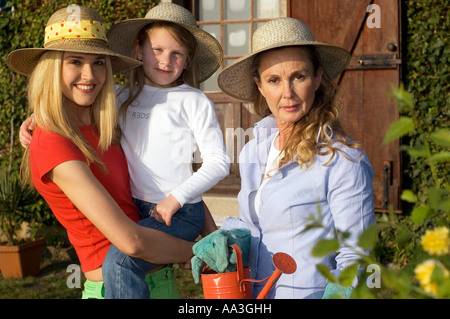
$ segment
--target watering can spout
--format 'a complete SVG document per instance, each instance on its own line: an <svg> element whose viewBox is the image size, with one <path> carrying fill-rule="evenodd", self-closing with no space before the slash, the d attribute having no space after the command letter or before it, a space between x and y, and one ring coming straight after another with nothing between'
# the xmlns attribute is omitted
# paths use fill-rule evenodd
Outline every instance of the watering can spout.
<svg viewBox="0 0 450 319"><path fill-rule="evenodd" d="M273 257L273 263L275 267L275 271L272 274L268 279L265 285L257 297L257 299L265 299L267 295L271 289L275 284L283 273L288 274L294 273L296 271L297 267L295 260L289 255L285 253L276 253Z"/></svg>

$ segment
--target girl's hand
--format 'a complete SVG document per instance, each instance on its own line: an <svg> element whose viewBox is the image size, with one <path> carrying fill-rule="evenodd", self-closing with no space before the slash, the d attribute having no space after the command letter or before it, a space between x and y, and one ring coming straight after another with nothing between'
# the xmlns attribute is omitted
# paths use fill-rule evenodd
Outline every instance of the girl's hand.
<svg viewBox="0 0 450 319"><path fill-rule="evenodd" d="M31 141L32 135L32 131L35 129L36 125L33 114L28 118L21 124L19 134L19 139L21 144L24 148L28 147Z"/></svg>
<svg viewBox="0 0 450 319"><path fill-rule="evenodd" d="M164 222L167 226L171 226L171 219L174 214L181 208L181 204L179 203L175 197L170 194L167 198L162 201L155 206L154 211L153 217L160 222Z"/></svg>
<svg viewBox="0 0 450 319"><path fill-rule="evenodd" d="M192 268L191 264L191 260L188 261L184 263L179 263L179 268L182 269L187 270L191 270Z"/></svg>

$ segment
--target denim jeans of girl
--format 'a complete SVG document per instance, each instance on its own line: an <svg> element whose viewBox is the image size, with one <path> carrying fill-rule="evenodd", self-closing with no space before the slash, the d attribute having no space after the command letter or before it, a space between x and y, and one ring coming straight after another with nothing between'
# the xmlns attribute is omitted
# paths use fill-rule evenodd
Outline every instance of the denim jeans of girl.
<svg viewBox="0 0 450 319"><path fill-rule="evenodd" d="M112 244L108 251L103 264L103 277L105 288L105 299L147 299L151 298L148 286L145 280L146 273L159 265L150 263L141 259L131 257L123 253ZM156 204L150 203L135 199L135 203L138 207L142 218L138 223L140 226L159 230L179 238L190 241L194 241L199 235L203 227L205 219L205 214L203 202L192 204L185 204L172 218L170 227L163 223L157 221L151 214Z"/></svg>

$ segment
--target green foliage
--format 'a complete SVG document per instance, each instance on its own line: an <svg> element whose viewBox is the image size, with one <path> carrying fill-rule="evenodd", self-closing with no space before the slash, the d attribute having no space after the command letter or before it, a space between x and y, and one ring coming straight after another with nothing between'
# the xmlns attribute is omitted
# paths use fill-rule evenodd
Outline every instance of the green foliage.
<svg viewBox="0 0 450 319"><path fill-rule="evenodd" d="M43 223L39 213L35 211L35 205L39 198L39 194L32 188L28 185L23 185L17 175L18 174L5 172L3 170L0 180L0 228L6 236L8 245L16 245L19 241L17 235L21 228L23 222L27 222L35 230Z"/></svg>
<svg viewBox="0 0 450 319"><path fill-rule="evenodd" d="M437 230L442 225L447 231L450 220L450 186L448 178L448 164L450 160L447 149L450 145L450 136L448 128L435 126L433 132L422 132L419 145L411 144L403 148L413 160L421 159L423 164L428 166L424 168L431 173L431 181L424 185L420 199L418 194L412 190L406 189L401 193L401 199L414 204L410 217L409 227L386 220L384 224L403 233L403 241L417 243L420 248L416 248L409 256L409 265L397 272L399 280L389 280L389 288L398 290L400 296L410 297L410 296L450 298L450 277L447 272L450 267L450 256L448 252L448 234L442 238L444 249L447 245L447 252L437 254L429 251L424 252L427 243L424 244L424 235L431 229ZM393 90L400 109L411 115L408 119L415 124L415 128L403 134L414 134L418 126L422 125L420 119L416 117L418 113L414 111L417 105L413 96L401 87ZM416 272L418 267L430 261L437 263L429 279L436 285L437 293L430 293L430 288L423 284L418 274L412 280L412 266ZM418 288L411 283L418 279L422 289ZM408 274L410 281L406 280ZM431 254L434 259L429 259ZM399 235L398 240L402 239Z"/></svg>
<svg viewBox="0 0 450 319"><path fill-rule="evenodd" d="M410 180L408 187L417 194L417 203L423 202L427 198L428 189L433 183L435 171L441 172L438 184L444 183L443 179L449 175L448 152L448 144L450 105L450 46L448 34L450 27L450 0L424 0L418 1L406 0L407 31L406 46L407 51L406 64L405 88L411 93L411 98L414 102L414 107L401 107L411 105L411 103L399 101L401 114L415 120L414 127L405 140L406 148L410 157L408 165L405 169L406 179ZM447 136L446 142L439 142L441 135ZM427 164L433 160L433 171ZM431 152L433 157L429 158Z"/></svg>
<svg viewBox="0 0 450 319"><path fill-rule="evenodd" d="M312 257L323 257L330 253L330 252L335 251L339 248L339 243L337 239L321 239L315 246L311 252Z"/></svg>
<svg viewBox="0 0 450 319"><path fill-rule="evenodd" d="M358 262L345 268L338 277L334 276L326 266L321 264L317 265L317 269L328 281L345 286L349 286L357 275L359 265L367 267L375 265L380 270L379 275L384 291L388 290L392 297L399 298L450 298L450 238L449 234L450 208L450 183L446 174L435 169L437 163L449 163L450 159L445 155L446 151L439 150L438 146L447 146L450 142L448 130L436 127L435 131L423 136L424 145L419 147L420 152L408 152L412 156L422 157L432 172L433 184L429 185L426 198L420 202L416 193L406 188L401 195L402 199L415 205L410 216L405 216L405 222L399 223L394 213L384 214L378 219L376 224L368 228L359 236L358 247L351 247L345 240L348 236L347 232L336 231L337 239L321 239L312 249L311 254L316 257L322 257L334 252L344 246L352 249L361 258ZM402 264L394 266L379 261L383 256L377 248L379 238L385 235L387 231L391 231L392 245L397 248L403 247L403 253L408 246L408 255L404 256ZM402 137L414 131L417 125L404 130L404 122L419 123L418 118L405 116L403 120L394 122L387 133L385 141ZM393 95L396 99L401 110L410 111L415 107L414 98L402 87L393 89ZM353 294L353 298L372 298L378 296L379 292L369 287L363 273ZM374 251L371 256L366 256L360 253L361 249ZM318 221L312 221L313 226L307 229L319 227ZM417 146L412 145L406 148L407 152L412 149L417 150Z"/></svg>

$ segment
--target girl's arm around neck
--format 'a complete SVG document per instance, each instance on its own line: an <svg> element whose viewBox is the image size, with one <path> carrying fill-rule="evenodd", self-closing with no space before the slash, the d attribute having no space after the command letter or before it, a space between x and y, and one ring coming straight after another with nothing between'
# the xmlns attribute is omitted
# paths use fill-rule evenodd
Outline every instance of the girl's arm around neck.
<svg viewBox="0 0 450 319"><path fill-rule="evenodd" d="M193 242L189 242L179 239L157 230L141 227L129 218L125 214L99 181L93 175L86 163L81 161L73 160L58 165L47 175L54 183L58 185L61 189L72 202L99 230L112 243L121 251L130 256L143 259L155 264L176 263L185 262L193 256L192 251Z"/></svg>

